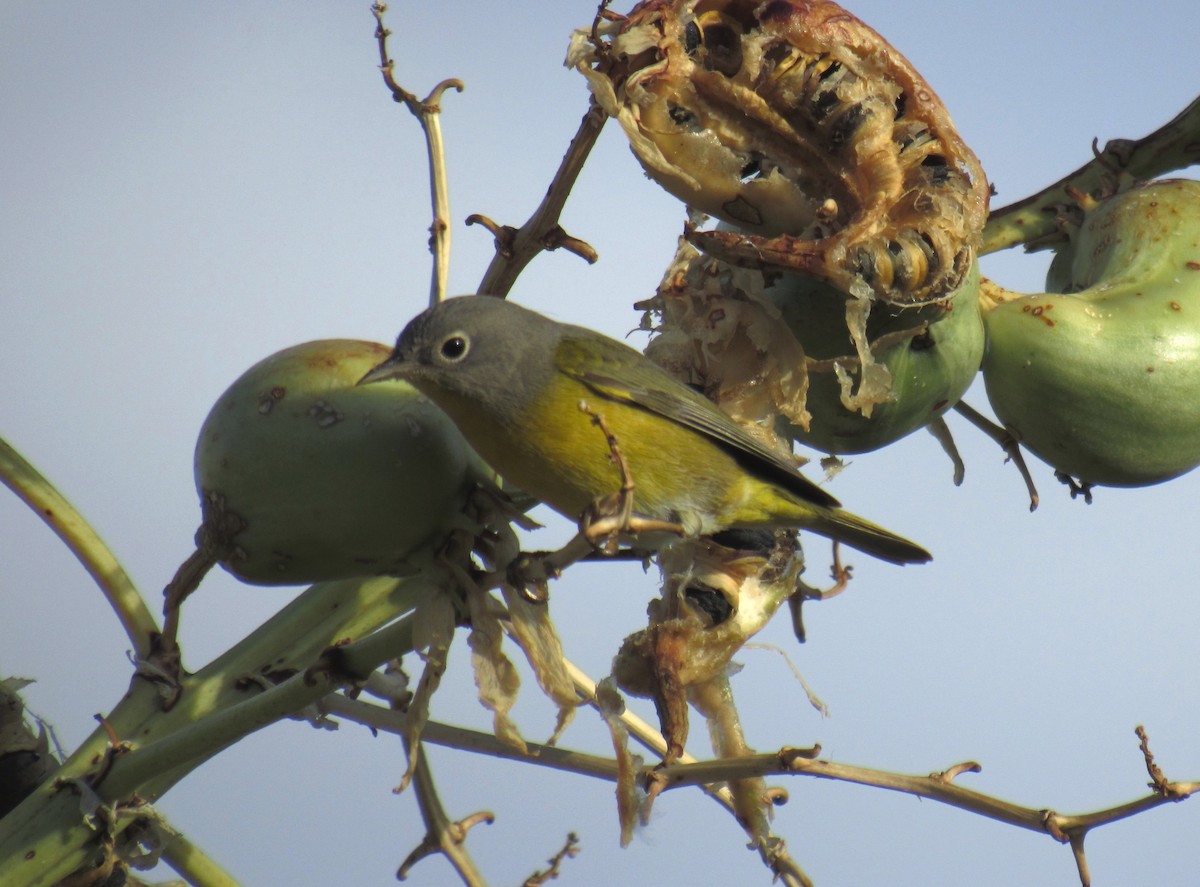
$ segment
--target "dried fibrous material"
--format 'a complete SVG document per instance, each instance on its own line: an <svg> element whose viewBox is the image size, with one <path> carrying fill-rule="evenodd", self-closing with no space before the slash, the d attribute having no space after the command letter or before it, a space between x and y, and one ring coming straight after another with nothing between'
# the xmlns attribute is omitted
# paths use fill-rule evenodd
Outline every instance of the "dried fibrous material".
<svg viewBox="0 0 1200 887"><path fill-rule="evenodd" d="M683 381L698 386L736 420L777 447L788 450L792 440L826 453L858 453L881 448L929 423L956 403L976 376L982 357L984 340L978 297L980 282L977 266L947 300L916 310L884 305L849 326L846 312L871 303L852 299L846 306L832 286L797 275L765 275L760 270L733 266L701 254L684 242L667 271L655 297L638 306L653 312L657 334L645 353Z"/></svg>
<svg viewBox="0 0 1200 887"><path fill-rule="evenodd" d="M621 21L576 34L568 60L588 77L599 103L620 122L649 176L692 207L736 225L742 232L691 232L690 237L705 250L740 264L781 267L815 276L858 298L913 306L941 301L960 285L973 263L987 211L988 186L978 160L959 137L943 104L928 84L886 40L836 3L818 0L646 0Z"/></svg>
<svg viewBox="0 0 1200 887"><path fill-rule="evenodd" d="M791 444L775 433L777 417L806 428L810 418L806 405L809 377L805 351L783 321L782 312L765 298L765 277L760 271L732 266L698 253L692 245L682 242L653 299L638 305L657 316L652 322L657 333L646 349L646 354L683 382L698 387L736 421L767 444L786 451Z"/></svg>
<svg viewBox="0 0 1200 887"><path fill-rule="evenodd" d="M688 731L687 703L690 690L730 673L733 658L769 621L779 607L796 591L805 560L799 555L794 533L783 531L755 536L751 550L744 550L738 539L722 536L722 543L713 538L686 540L664 549L659 556L664 579L663 596L651 603L649 627L627 636L613 662L613 678L621 691L653 699L669 749L665 757L669 761L681 754Z"/></svg>

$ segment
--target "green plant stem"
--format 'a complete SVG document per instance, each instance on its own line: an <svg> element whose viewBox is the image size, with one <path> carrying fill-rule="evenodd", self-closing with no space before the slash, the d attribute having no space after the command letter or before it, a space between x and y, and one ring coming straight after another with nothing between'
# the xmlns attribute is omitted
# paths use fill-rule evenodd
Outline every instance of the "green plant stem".
<svg viewBox="0 0 1200 887"><path fill-rule="evenodd" d="M159 627L144 600L115 556L81 515L47 480L4 439L0 437L0 480L34 511L58 536L94 579L116 614L132 644L135 656L141 660L150 654L152 639L159 633Z"/></svg>
<svg viewBox="0 0 1200 887"><path fill-rule="evenodd" d="M339 649L328 667L322 665L299 672L276 686L207 715L201 719L116 759L109 774L99 786L105 797L120 798L135 792L151 800L161 796L177 779L180 768L190 769L249 734L301 710L332 692L348 680L364 679L370 672L388 660L412 651L412 619L411 615L361 641ZM366 650L355 649L365 642Z"/></svg>
<svg viewBox="0 0 1200 887"><path fill-rule="evenodd" d="M1075 204L1070 191L1100 196L1111 184L1117 173L1127 174L1137 179L1149 179L1200 162L1200 96L1172 120L1151 134L1137 140L1113 139L1088 163L1036 194L991 212L984 230L981 255L1036 241L1057 232L1056 206Z"/></svg>
<svg viewBox="0 0 1200 887"><path fill-rule="evenodd" d="M115 818L117 832L136 819L134 798L151 803L207 758L261 726L298 711L330 691L348 673L361 674L403 652L405 638L412 639L402 620L389 627L362 650L355 643L413 608L434 580L427 573L401 580L381 578L315 584L242 641L194 675L184 678L178 704L164 712L155 685L137 676L126 695L94 733L68 758L53 780L41 786L0 822L0 883L8 887L57 883L85 863L97 834L84 820L78 793L86 789L98 803L126 813ZM339 652L323 656L332 647ZM112 737L123 744L114 748ZM269 689L257 690L264 681Z"/></svg>
<svg viewBox="0 0 1200 887"><path fill-rule="evenodd" d="M162 851L162 859L192 887L239 887L238 881L221 867L215 860L194 844L183 834L175 832Z"/></svg>

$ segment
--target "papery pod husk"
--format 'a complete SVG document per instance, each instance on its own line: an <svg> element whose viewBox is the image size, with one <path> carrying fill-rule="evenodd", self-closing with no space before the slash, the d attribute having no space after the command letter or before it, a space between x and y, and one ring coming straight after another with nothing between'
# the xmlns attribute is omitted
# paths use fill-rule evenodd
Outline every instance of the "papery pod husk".
<svg viewBox="0 0 1200 887"><path fill-rule="evenodd" d="M982 369L988 397L997 417L1029 450L1060 471L1090 485L1143 486L1174 478L1200 464L1200 182L1175 179L1141 183L1085 209L1084 219L1055 257L1046 283L1064 291L1009 297L984 314L988 341Z"/></svg>
<svg viewBox="0 0 1200 887"><path fill-rule="evenodd" d="M652 304L662 317L646 353L683 381L699 386L730 415L781 449L789 449L793 440L827 453L860 453L880 448L929 423L959 400L977 373L985 344L978 299L979 279L977 266L949 300L918 308L880 307L849 325L845 302L834 288L799 275L775 275L724 265L685 246L670 267ZM869 359L859 359L859 346Z"/></svg>
<svg viewBox="0 0 1200 887"><path fill-rule="evenodd" d="M681 244L653 299L638 305L656 316L645 320L656 332L644 353L682 382L702 391L745 429L768 445L786 452L790 443L775 432L776 419L781 416L798 423L807 421L806 401L809 381L803 351L777 311L764 297L765 279L761 271L730 266L703 255L686 242Z"/></svg>
<svg viewBox="0 0 1200 887"><path fill-rule="evenodd" d="M604 40L596 41L590 28L576 33L568 60L586 75L601 106L620 121L634 152L651 178L690 206L751 233L708 232L692 234L692 241L725 260L756 266L770 265L811 274L856 297L911 306L942 301L960 286L973 265L987 211L988 185L977 159L959 137L942 102L911 64L876 32L831 0L649 0L636 6L624 20L599 28Z"/></svg>
<svg viewBox="0 0 1200 887"><path fill-rule="evenodd" d="M218 398L201 429L195 452L195 479L205 512L206 526L235 528L219 552L221 565L245 582L270 585L303 584L357 576L405 574L413 570L413 557L428 557L428 549L458 523L469 492L488 471L448 417L408 383L393 381L359 387L357 380L391 354L390 346L374 342L336 339L313 341L282 350L251 367Z"/></svg>

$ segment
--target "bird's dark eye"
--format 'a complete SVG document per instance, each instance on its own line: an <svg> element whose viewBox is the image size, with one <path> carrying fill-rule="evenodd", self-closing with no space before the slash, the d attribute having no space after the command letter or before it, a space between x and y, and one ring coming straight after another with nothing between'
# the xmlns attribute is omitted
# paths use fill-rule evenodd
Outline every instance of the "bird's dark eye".
<svg viewBox="0 0 1200 887"><path fill-rule="evenodd" d="M469 350L469 338L463 333L455 333L443 340L440 349L440 354L446 361L454 363L461 361L467 354Z"/></svg>

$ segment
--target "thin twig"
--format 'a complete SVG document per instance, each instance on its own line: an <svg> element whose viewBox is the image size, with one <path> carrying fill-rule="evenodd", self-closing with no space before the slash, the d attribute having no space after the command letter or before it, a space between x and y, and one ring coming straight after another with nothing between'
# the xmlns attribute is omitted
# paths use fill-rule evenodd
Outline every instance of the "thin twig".
<svg viewBox="0 0 1200 887"><path fill-rule="evenodd" d="M413 784L421 814L427 828L426 836L404 861L397 872L397 880L405 880L410 869L423 858L439 853L445 857L467 887L485 887L486 883L465 848L465 838L471 828L481 823L491 824L495 819L494 815L486 811L473 814L460 821L451 821L441 804L424 751L418 744ZM407 738L405 739L406 753L410 754Z"/></svg>
<svg viewBox="0 0 1200 887"><path fill-rule="evenodd" d="M952 478L955 486L961 486L965 476L965 464L958 450L948 425L943 417L939 416L925 426L926 430L935 438L951 461L953 466L953 473Z"/></svg>
<svg viewBox="0 0 1200 887"><path fill-rule="evenodd" d="M558 224L561 212L580 172L607 118L601 108L593 101L580 124L542 202L524 225L519 229L499 225L478 214L468 217L467 224L482 224L492 232L496 239L497 250L478 287L478 293L502 297L506 296L527 264L542 251L565 248L594 264L598 255L588 244L566 234Z"/></svg>
<svg viewBox="0 0 1200 887"><path fill-rule="evenodd" d="M1047 834L1072 846L1083 881L1087 885L1083 840L1087 831L1199 793L1200 782L1168 782L1152 761L1143 729L1137 732L1155 792L1143 798L1092 813L1066 815L1042 808L1023 807L954 784L962 774L980 772L980 765L969 760L928 775L906 775L817 759L821 747L802 748L786 747L775 753L701 761L684 753L676 763L652 771L663 790L696 785L732 812L733 799L726 785L730 781L756 779L771 775L801 775L880 788L934 800L1005 823ZM596 778L617 780L619 768L614 760L530 742L524 755L489 734L429 721L422 739L439 745L536 764ZM402 732L403 714L334 694L323 702L328 712L389 732ZM620 718L635 739L659 756L666 752L666 742L657 729L626 710ZM566 665L583 700L595 700L595 683L568 660ZM777 847L773 841L765 841L763 847ZM785 883L805 883L784 877Z"/></svg>
<svg viewBox="0 0 1200 887"><path fill-rule="evenodd" d="M565 860L575 858L579 853L579 841L577 835L573 832L568 834L563 847L551 858L547 861L550 867L545 872L537 871L524 882L522 887L542 887L551 880L556 880L560 873L562 864Z"/></svg>
<svg viewBox="0 0 1200 887"><path fill-rule="evenodd" d="M668 742L660 731L630 711L626 710L619 715L619 719L634 739L661 759L667 754ZM593 707L599 707L596 702L597 685L585 672L569 660L564 659L564 664L573 681L580 696ZM773 863L764 854L763 859L786 887L804 887L807 883L806 877L796 868L794 874L789 866L791 860L784 854ZM699 786L707 795L737 818L737 807L733 793L723 779ZM698 759L683 751L676 759L681 764L698 764ZM768 833L768 839L759 847L760 851L767 847L775 845L781 848L783 843Z"/></svg>
<svg viewBox="0 0 1200 887"><path fill-rule="evenodd" d="M444 145L440 125L441 99L444 93L452 88L459 93L465 88L462 82L452 78L446 79L437 84L425 99L419 99L401 87L394 77L394 61L388 54L387 39L392 32L383 26L383 16L387 9L386 3L376 2L370 7L377 23L375 35L379 46L381 72L394 100L405 105L418 120L425 135L430 173L431 198L433 217L430 229L430 248L435 260L431 283L430 304L435 305L446 298L450 258L450 209Z"/></svg>
<svg viewBox="0 0 1200 887"><path fill-rule="evenodd" d="M783 748L777 753L711 761L695 764L674 764L660 769L661 777L668 782L666 788L739 778L772 775L795 774L871 786L927 798L993 819L1038 832L1057 832L1067 836L1121 820L1163 804L1184 799L1200 790L1200 782L1168 783L1155 793L1128 803L1089 813L1068 815L1014 804L954 784L952 778L963 772L976 772L978 765L971 763L927 776L907 775L815 759L810 749Z"/></svg>
<svg viewBox="0 0 1200 887"><path fill-rule="evenodd" d="M1093 160L1036 194L991 212L984 231L981 255L1023 244L1028 244L1056 232L1056 206L1075 204L1071 191L1097 195L1110 185L1115 171L1140 179L1147 179L1200 162L1200 98L1196 98L1169 123L1139 140L1117 139L1109 141L1101 151L1093 141Z"/></svg>
<svg viewBox="0 0 1200 887"><path fill-rule="evenodd" d="M992 422L963 401L959 401L953 409L1001 446L1009 460L1013 462L1024 480L1030 498L1029 511L1035 511L1039 502L1038 492L1020 449L1019 443L1012 433Z"/></svg>
<svg viewBox="0 0 1200 887"><path fill-rule="evenodd" d="M527 741L524 753L501 741L491 734L433 721L424 724L421 736L422 742L527 763L613 782L619 779L619 766L615 760L553 746ZM325 712L382 731L402 735L407 727L404 713L335 693L325 698L320 705ZM660 732L638 716L626 710L618 716L633 738L660 757L666 752L666 742ZM808 883L802 876L796 877L790 872L794 865L782 850L782 842L772 835L759 846L765 862L774 867L783 884L795 887ZM590 704L595 704L595 683L574 664L564 661L581 697ZM698 785L706 794L736 816L733 793L719 780L711 784ZM684 752L677 760L698 765L698 759Z"/></svg>
<svg viewBox="0 0 1200 887"><path fill-rule="evenodd" d="M617 779L617 766L612 759L526 740L524 752L500 740L493 734L430 720L423 724L421 742L478 754L534 764L565 772L610 781ZM330 715L358 723L379 731L403 735L407 728L406 713L334 693L320 703L321 709Z"/></svg>
<svg viewBox="0 0 1200 887"><path fill-rule="evenodd" d="M0 479L48 525L90 574L112 607L129 639L137 659L144 659L151 653L154 639L159 633L159 628L146 603L113 553L77 510L26 460L4 439L0 437Z"/></svg>
<svg viewBox="0 0 1200 887"><path fill-rule="evenodd" d="M158 665L165 667L167 680L176 680L179 661L178 634L182 603L199 585L203 578L217 562L216 550L200 543L197 548L179 567L171 580L164 589L163 626L157 652ZM203 526L196 536L201 537L203 533Z"/></svg>

